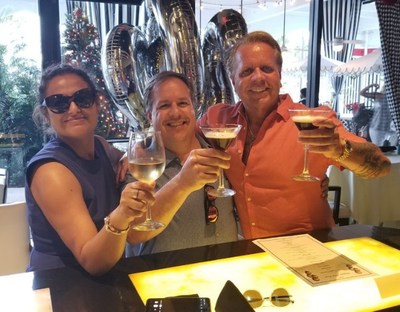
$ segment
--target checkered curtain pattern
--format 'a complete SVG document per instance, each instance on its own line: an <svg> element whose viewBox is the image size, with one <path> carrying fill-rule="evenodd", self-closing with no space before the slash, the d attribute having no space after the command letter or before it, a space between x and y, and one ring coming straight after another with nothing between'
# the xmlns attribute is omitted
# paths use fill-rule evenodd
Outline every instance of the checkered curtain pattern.
<svg viewBox="0 0 400 312"><path fill-rule="evenodd" d="M353 52L354 44L345 44L343 50L339 52L334 52L332 42L335 38L339 37L345 40L355 40L357 36L361 10L363 0L328 0L323 2L323 29L322 33L324 42L324 48L325 56L344 62L350 61ZM338 101L344 78L343 76L332 77L331 81L334 92L333 99L333 108L336 112L338 109Z"/></svg>
<svg viewBox="0 0 400 312"><path fill-rule="evenodd" d="M389 1L377 0L376 5L380 27L380 34L382 53L382 57L384 77L386 91L388 103L393 121L395 125L399 141L400 143L400 18L400 0Z"/></svg>

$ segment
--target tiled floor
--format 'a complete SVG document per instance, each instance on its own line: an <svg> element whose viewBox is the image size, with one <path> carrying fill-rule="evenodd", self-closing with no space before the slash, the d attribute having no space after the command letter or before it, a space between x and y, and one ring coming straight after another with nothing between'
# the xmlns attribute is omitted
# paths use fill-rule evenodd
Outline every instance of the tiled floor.
<svg viewBox="0 0 400 312"><path fill-rule="evenodd" d="M23 187L19 188L12 188L8 187L7 190L7 195L6 202L9 203L19 201L25 201L25 192Z"/></svg>

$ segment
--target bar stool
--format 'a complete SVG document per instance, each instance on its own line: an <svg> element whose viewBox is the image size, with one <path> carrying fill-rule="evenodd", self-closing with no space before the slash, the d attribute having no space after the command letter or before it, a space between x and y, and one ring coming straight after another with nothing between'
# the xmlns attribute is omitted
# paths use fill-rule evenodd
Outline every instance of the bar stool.
<svg viewBox="0 0 400 312"><path fill-rule="evenodd" d="M30 239L29 226L27 218L27 209L26 202L12 202L14 203L0 204L0 248L1 252L0 259L0 275L5 275L24 272L26 269L29 262L30 252Z"/></svg>

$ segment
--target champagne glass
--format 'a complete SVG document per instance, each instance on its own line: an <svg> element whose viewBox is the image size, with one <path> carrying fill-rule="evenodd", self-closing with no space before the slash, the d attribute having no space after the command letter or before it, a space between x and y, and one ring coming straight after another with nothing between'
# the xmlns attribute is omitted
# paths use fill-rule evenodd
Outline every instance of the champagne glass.
<svg viewBox="0 0 400 312"><path fill-rule="evenodd" d="M161 176L165 168L165 151L162 139L161 132L148 129L149 130L131 132L130 135L127 152L129 164L129 171L136 180L146 183L151 183ZM147 207L146 214L146 218L144 222L139 224L133 225L131 228L142 231L149 231L157 229L164 226L163 223L152 220L151 213L151 209L146 202Z"/></svg>
<svg viewBox="0 0 400 312"><path fill-rule="evenodd" d="M319 128L312 123L324 120L328 118L332 111L328 110L304 109L289 109L289 113L291 118L294 122L297 127L300 131L305 130L310 130ZM304 147L304 163L303 170L301 174L293 177L294 180L299 181L319 181L319 178L311 175L309 171L309 163L308 158L309 150L309 146L305 144Z"/></svg>
<svg viewBox="0 0 400 312"><path fill-rule="evenodd" d="M208 125L200 126L201 131L207 139L211 146L216 149L225 151L236 137L239 132L241 128L241 125L235 124L214 124L212 125ZM224 186L224 177L223 170L224 169L220 168L219 185L217 189L210 189L208 192L209 195L217 197L227 197L232 196L237 192Z"/></svg>

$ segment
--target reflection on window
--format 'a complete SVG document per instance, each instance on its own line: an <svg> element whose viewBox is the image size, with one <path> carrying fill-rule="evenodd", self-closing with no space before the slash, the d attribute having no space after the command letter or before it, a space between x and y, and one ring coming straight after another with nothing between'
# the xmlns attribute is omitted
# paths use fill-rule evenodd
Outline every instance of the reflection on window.
<svg viewBox="0 0 400 312"><path fill-rule="evenodd" d="M0 71L0 109L1 113L0 122L0 167L9 169L9 186L24 186L24 170L27 162L42 146L42 136L34 124L31 117L36 100L41 61L40 44L40 32L39 19L36 0L24 1L7 1L1 0L0 19Z"/></svg>

